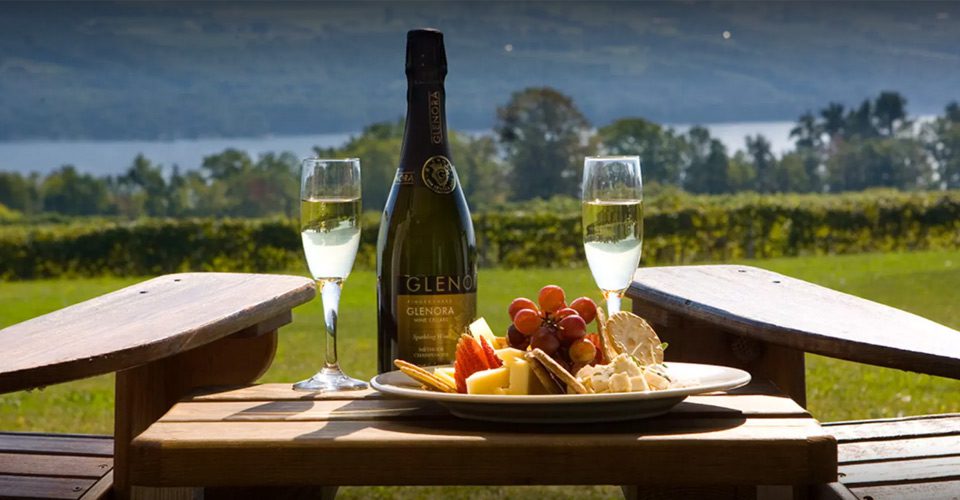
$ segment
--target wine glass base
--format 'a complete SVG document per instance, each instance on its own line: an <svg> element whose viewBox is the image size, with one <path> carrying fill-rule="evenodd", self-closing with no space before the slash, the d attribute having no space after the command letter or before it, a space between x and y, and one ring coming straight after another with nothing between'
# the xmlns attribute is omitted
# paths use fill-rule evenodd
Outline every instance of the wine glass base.
<svg viewBox="0 0 960 500"><path fill-rule="evenodd" d="M310 378L294 384L293 389L298 391L319 392L333 392L363 390L368 388L367 383L348 376L338 369L328 368L324 368Z"/></svg>

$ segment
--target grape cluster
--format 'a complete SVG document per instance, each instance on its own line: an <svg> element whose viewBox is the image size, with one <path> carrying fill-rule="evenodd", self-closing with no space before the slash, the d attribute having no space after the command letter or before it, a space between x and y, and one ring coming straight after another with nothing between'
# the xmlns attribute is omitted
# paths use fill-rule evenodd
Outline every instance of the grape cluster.
<svg viewBox="0 0 960 500"><path fill-rule="evenodd" d="M564 289L555 285L546 285L540 291L538 297L539 306L528 298L517 298L512 301L508 310L512 323L507 332L507 338L510 346L522 350L538 348L569 368L578 365L593 364L598 357L598 348L595 335L587 335L587 325L594 321L597 315L597 306L589 297L579 297L566 305Z"/></svg>

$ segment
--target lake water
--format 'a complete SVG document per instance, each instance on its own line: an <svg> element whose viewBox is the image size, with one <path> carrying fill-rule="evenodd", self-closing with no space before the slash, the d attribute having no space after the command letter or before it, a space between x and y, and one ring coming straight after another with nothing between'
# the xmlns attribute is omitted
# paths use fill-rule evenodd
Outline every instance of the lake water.
<svg viewBox="0 0 960 500"><path fill-rule="evenodd" d="M196 169L201 163L203 157L231 148L247 151L254 157L262 153L290 151L299 157L310 156L313 146L330 147L342 145L350 138L350 133L274 137L206 139L163 141L52 141L46 140L7 142L0 142L0 170L26 172L35 171L46 173L65 164L73 164L79 169L96 175L119 174L127 169L136 155L142 153L153 162L168 166L179 165L181 169ZM744 136L762 134L770 140L774 151L779 153L792 148L789 133L793 122L754 122L707 124L713 136L722 141L731 152L744 148ZM689 126L675 125L678 130L686 130Z"/></svg>

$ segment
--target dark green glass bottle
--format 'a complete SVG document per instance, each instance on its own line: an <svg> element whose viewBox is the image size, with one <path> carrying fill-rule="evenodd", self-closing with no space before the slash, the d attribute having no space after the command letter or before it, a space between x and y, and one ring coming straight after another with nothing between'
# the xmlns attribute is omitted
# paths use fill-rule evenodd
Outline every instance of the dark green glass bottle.
<svg viewBox="0 0 960 500"><path fill-rule="evenodd" d="M457 340L476 315L477 257L475 237L468 207L455 170L450 160L446 123L444 83L447 67L442 33L435 30L411 30L407 35L406 72L408 83L408 108L400 164L382 216L378 240L378 369L380 373L394 369L393 360L401 359L421 365L452 363Z"/></svg>

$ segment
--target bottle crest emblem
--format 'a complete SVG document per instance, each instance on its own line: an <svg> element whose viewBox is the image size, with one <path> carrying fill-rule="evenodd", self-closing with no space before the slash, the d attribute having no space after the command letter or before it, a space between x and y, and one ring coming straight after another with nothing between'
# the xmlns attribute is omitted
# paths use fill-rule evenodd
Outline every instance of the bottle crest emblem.
<svg viewBox="0 0 960 500"><path fill-rule="evenodd" d="M450 160L443 156L438 155L429 158L424 164L422 171L422 180L427 187L436 193L441 194L447 194L452 192L456 187L456 178Z"/></svg>

